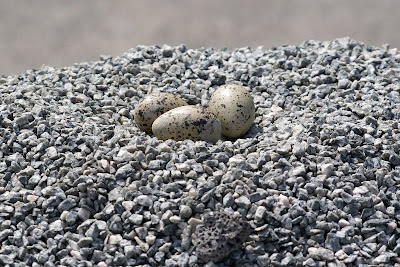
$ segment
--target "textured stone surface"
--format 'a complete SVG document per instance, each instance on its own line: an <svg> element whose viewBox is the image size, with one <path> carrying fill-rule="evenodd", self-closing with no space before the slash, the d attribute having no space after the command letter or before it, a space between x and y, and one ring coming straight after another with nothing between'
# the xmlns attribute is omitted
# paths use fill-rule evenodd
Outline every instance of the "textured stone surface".
<svg viewBox="0 0 400 267"><path fill-rule="evenodd" d="M211 212L204 215L202 224L198 225L192 237L192 241L196 249L197 255L199 259L205 262L214 261L212 262L217 262L228 256L229 253L241 247L248 237L250 233L250 225L242 218L238 217L236 218L232 215L221 212Z"/></svg>

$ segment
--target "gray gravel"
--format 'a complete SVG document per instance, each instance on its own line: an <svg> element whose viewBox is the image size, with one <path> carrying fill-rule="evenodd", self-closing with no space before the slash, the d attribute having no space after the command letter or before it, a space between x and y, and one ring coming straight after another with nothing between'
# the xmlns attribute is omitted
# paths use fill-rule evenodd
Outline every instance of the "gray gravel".
<svg viewBox="0 0 400 267"><path fill-rule="evenodd" d="M298 46L284 46L267 50L243 48L233 50L189 49L185 46L161 47L138 46L119 57L101 56L98 62L86 62L59 69L45 66L38 70L28 70L20 76L0 77L0 266L14 263L20 266L202 266L190 239L189 220L200 219L207 211L223 210L228 213L238 213L247 219L252 229L250 237L241 250L234 251L220 263L209 263L205 266L304 266L360 266L375 265L394 266L400 264L400 232L398 225L400 218L400 135L399 130L400 108L400 57L386 48L371 47L347 38L327 42L307 41ZM207 105L210 96L220 84L232 82L242 84L250 89L256 103L256 120L248 133L240 139L215 143L161 141L140 131L133 123L133 110L138 101L150 91L165 91L180 95L190 104Z"/></svg>

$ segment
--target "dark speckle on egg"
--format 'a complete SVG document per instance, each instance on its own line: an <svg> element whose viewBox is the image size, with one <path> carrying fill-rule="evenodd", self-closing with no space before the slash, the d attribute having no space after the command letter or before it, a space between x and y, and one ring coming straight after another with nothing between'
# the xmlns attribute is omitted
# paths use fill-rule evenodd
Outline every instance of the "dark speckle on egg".
<svg viewBox="0 0 400 267"><path fill-rule="evenodd" d="M207 122L207 120L205 119L197 119L199 120L194 120L192 123L193 125L198 126L204 126Z"/></svg>

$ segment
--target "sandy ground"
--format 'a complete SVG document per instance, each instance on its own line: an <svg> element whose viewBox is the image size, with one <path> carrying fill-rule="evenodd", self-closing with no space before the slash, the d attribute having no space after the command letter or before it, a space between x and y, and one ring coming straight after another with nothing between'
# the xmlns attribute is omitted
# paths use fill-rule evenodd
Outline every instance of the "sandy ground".
<svg viewBox="0 0 400 267"><path fill-rule="evenodd" d="M0 75L17 74L31 68L38 68L44 64L58 67L84 61L97 60L100 54L107 54L117 56L137 45L169 44L174 45L183 43L192 48L204 47L229 48L248 46L254 47L259 46L269 47L290 44L296 45L307 39L328 40L345 36L373 45L380 46L388 42L393 47L400 47L400 36L398 29L400 22L400 0L394 0L242 0L171 0L157 1L87 0L83 1L77 0L62 1L48 0L0 0Z"/></svg>

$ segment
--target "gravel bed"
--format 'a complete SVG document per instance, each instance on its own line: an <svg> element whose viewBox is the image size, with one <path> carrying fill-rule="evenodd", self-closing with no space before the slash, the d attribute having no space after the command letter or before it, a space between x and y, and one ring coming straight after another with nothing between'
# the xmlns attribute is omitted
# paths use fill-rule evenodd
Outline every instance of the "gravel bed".
<svg viewBox="0 0 400 267"><path fill-rule="evenodd" d="M0 78L0 266L8 266L283 266L400 266L400 130L400 56L386 46L382 48L372 47L347 38L326 42L306 41L298 46L284 46L268 49L189 49L183 45L175 47L139 46L118 57L102 56L98 62L85 62L60 69L44 66L38 70L29 70L20 75ZM133 108L149 91L165 91L179 95L190 104L207 105L211 95L219 86L226 83L239 83L249 88L256 104L256 120L248 133L238 140L221 140L214 144L203 142L159 140L140 131L133 122ZM204 263L198 258L188 230L190 220L201 219L206 212L220 210L233 215L242 215L251 226L250 236L243 246L219 263Z"/></svg>

